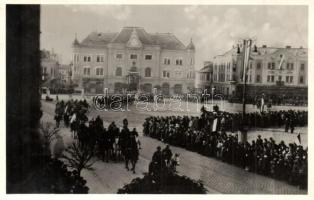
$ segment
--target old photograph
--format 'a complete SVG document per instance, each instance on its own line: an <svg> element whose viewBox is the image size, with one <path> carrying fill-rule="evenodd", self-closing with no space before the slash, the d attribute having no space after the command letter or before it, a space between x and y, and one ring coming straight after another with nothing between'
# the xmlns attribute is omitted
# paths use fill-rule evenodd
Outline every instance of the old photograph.
<svg viewBox="0 0 314 200"><path fill-rule="evenodd" d="M308 26L309 16L308 5L156 5L72 4L12 5L6 4L6 193L11 194L237 194L308 194L308 76Z"/></svg>

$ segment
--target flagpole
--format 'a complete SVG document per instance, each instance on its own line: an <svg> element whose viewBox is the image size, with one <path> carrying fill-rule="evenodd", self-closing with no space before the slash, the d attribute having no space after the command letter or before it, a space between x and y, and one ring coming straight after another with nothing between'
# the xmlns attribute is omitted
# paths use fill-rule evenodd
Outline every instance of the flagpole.
<svg viewBox="0 0 314 200"><path fill-rule="evenodd" d="M243 43L244 43L243 48L243 78L244 82L243 86L242 105L242 114L241 135L241 139L240 137L241 142L246 142L247 140L247 131L245 127L245 123L246 117L245 119L246 109L246 93L247 75L247 71L250 54L250 48L252 41L252 40L248 39L250 40L244 40Z"/></svg>
<svg viewBox="0 0 314 200"><path fill-rule="evenodd" d="M246 88L247 78L245 62L246 44L246 40L244 40L243 53L243 70L244 76L243 74L244 82L243 88L242 101L242 115L241 134L241 138L240 138L243 143L245 139L245 136L247 133L245 129L245 123L246 101Z"/></svg>

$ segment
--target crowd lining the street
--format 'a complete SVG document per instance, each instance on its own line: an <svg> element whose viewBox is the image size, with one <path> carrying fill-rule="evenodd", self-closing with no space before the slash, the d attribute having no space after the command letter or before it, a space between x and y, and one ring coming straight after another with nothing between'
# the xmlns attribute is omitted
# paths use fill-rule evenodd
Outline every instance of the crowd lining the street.
<svg viewBox="0 0 314 200"><path fill-rule="evenodd" d="M250 142L239 142L237 134L227 134L227 131L234 132L241 130L242 118L240 113L233 114L225 112L220 112L216 105L213 112L206 111L203 107L201 117L176 116L154 117L148 117L143 125L144 135L152 137L174 146L178 146L193 151L197 152L205 156L213 157L228 163L241 167L246 170L281 180L285 180L291 184L300 186L302 188L307 188L307 176L308 149L294 143L286 144L282 141L278 144L273 138L263 139L259 135L257 139ZM245 117L247 123L245 125L250 128L254 128L258 127L265 128L277 126L284 126L285 130L293 133L295 126L307 126L307 112L303 111L289 111L283 111L264 113L248 113Z"/></svg>

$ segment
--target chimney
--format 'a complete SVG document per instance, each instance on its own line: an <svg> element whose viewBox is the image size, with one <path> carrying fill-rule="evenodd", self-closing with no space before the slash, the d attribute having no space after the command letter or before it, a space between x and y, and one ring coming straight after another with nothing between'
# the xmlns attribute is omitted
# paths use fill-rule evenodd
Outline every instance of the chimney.
<svg viewBox="0 0 314 200"><path fill-rule="evenodd" d="M290 46L286 46L287 49L290 49L292 47Z"/></svg>
<svg viewBox="0 0 314 200"><path fill-rule="evenodd" d="M267 45L262 45L262 48L267 48Z"/></svg>

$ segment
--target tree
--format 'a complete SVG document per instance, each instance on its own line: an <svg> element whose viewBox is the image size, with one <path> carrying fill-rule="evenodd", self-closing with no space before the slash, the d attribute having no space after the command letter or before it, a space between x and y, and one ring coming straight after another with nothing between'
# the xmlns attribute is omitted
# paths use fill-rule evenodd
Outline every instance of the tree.
<svg viewBox="0 0 314 200"><path fill-rule="evenodd" d="M93 148L87 145L78 145L75 143L74 143L68 147L65 151L65 153L62 157L69 163L67 163L68 167L72 168L77 171L79 176L81 175L81 171L84 169L90 170L94 169L91 166L95 163L90 162L92 157L93 157Z"/></svg>
<svg viewBox="0 0 314 200"><path fill-rule="evenodd" d="M54 127L52 123L50 122L43 123L43 121L40 126L41 134L42 132L44 139L46 144L47 143L49 146L53 140L58 133L59 133L59 129L57 128L52 128Z"/></svg>

